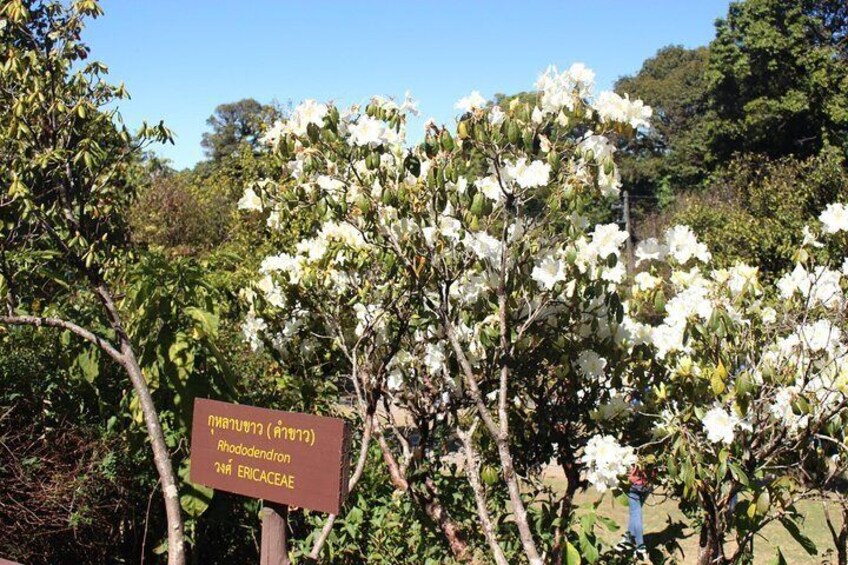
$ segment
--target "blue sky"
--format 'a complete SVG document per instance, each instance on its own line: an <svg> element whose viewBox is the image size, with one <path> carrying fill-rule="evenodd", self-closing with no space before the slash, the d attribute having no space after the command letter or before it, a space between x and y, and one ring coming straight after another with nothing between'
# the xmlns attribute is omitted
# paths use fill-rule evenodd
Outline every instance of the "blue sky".
<svg viewBox="0 0 848 565"><path fill-rule="evenodd" d="M207 118L218 104L252 96L261 102L314 98L348 104L379 94L400 98L410 89L423 115L411 127L410 137L418 137L419 125L430 116L445 124L453 120L455 101L476 89L488 98L498 92L510 93L529 89L549 63L564 68L579 60L596 71L598 89L609 88L617 77L637 71L644 59L666 44L681 44L691 47L708 43L713 35L715 18L725 16L728 0L630 0L485 2L477 1L313 1L291 2L262 0L102 0L107 15L90 23L85 35L95 58L109 65L112 81L125 83L133 99L122 103L120 109L129 126L162 119L177 133L176 144L157 150L178 168L188 167L204 157L200 142Z"/></svg>

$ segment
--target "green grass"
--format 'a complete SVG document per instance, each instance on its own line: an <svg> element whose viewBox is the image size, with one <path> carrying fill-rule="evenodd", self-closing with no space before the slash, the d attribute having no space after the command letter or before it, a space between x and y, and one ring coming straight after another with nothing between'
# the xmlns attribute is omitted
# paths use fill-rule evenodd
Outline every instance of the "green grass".
<svg viewBox="0 0 848 565"><path fill-rule="evenodd" d="M767 564L772 562L779 546L789 565L829 563L834 562L832 552L833 544L827 528L821 503L810 501L801 501L799 508L805 518L803 532L813 540L818 548L818 555L810 556L788 533L780 524L768 524L754 543L755 564ZM689 526L688 520L678 508L676 501L659 494L648 497L643 510L646 545L656 555L662 545L674 540L678 547L673 555L681 563L692 563L697 555L698 535ZM612 519L620 525L621 529L603 536L612 545L618 541L627 527L628 509L607 494L603 499L599 508L599 513ZM578 504L590 504L602 497L599 493L591 490L577 496Z"/></svg>
<svg viewBox="0 0 848 565"><path fill-rule="evenodd" d="M834 546L826 523L821 501L802 501L797 506L804 517L803 531L818 547L818 555L810 556L779 523L772 523L766 526L754 543L755 564L771 564L776 556L776 548L780 548L789 565L824 564L835 563ZM689 521L679 509L676 501L661 494L655 494L648 497L643 510L645 540L652 557L656 558L664 553L663 547L676 546L672 554L677 562L685 564L694 562L697 555L698 535L690 526ZM602 495L594 490L578 494L576 500L578 505L587 506L600 499L599 513L615 521L620 527L619 531L602 533L602 537L610 544L618 543L627 527L628 508L613 499L609 493ZM549 476L547 482L555 488L565 485L560 477ZM831 516L839 523L839 509L831 506Z"/></svg>

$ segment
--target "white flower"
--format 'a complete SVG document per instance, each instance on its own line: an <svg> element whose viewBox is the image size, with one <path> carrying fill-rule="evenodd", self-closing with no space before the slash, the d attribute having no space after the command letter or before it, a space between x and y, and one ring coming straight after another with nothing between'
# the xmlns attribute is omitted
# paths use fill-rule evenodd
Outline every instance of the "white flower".
<svg viewBox="0 0 848 565"><path fill-rule="evenodd" d="M637 266L644 261L657 260L664 260L668 252L668 248L662 244L655 238L649 238L639 242L635 252Z"/></svg>
<svg viewBox="0 0 848 565"><path fill-rule="evenodd" d="M479 259L488 261L495 265L499 263L503 246L500 240L484 232L468 233L463 242L467 246L472 250Z"/></svg>
<svg viewBox="0 0 848 565"><path fill-rule="evenodd" d="M637 460L633 448L628 446L621 446L613 436L607 435L596 435L589 439L580 462L586 465L587 471L587 479L599 492L603 492L618 485L619 477L627 473Z"/></svg>
<svg viewBox="0 0 848 565"><path fill-rule="evenodd" d="M635 287L640 291L645 292L652 290L661 282L661 279L653 276L647 272L641 272L634 276Z"/></svg>
<svg viewBox="0 0 848 565"><path fill-rule="evenodd" d="M577 364L584 376L591 379L601 379L606 376L605 369L607 362L605 359L592 350L584 350L578 355Z"/></svg>
<svg viewBox="0 0 848 565"><path fill-rule="evenodd" d="M407 90L404 97L404 101L400 107L400 111L408 113L414 116L418 116L420 113L417 101L412 97L411 92Z"/></svg>
<svg viewBox="0 0 848 565"><path fill-rule="evenodd" d="M257 288L262 292L267 302L272 306L276 308L284 308L286 304L286 300L281 288L273 279L270 275L265 275L257 284Z"/></svg>
<svg viewBox="0 0 848 565"><path fill-rule="evenodd" d="M799 392L798 386L788 386L780 389L775 396L773 402L769 407L769 411L775 419L780 421L792 434L807 426L809 419L809 415L800 416L794 412L792 404Z"/></svg>
<svg viewBox="0 0 848 565"><path fill-rule="evenodd" d="M801 294L804 298L808 298L810 307L821 304L829 308L841 307L845 298L840 285L841 275L838 271L831 270L823 266L816 267L812 272L808 272L802 265L798 264L791 273L784 274L776 283L781 295L785 299L791 298L796 292Z"/></svg>
<svg viewBox="0 0 848 565"><path fill-rule="evenodd" d="M686 323L673 322L675 323L664 323L652 329L651 334L650 343L656 348L656 358L660 359L664 359L668 353L678 351L684 350L683 342L685 333Z"/></svg>
<svg viewBox="0 0 848 565"><path fill-rule="evenodd" d="M245 189L244 194L238 202L238 209L244 210L261 211L263 207L261 199L251 187Z"/></svg>
<svg viewBox="0 0 848 565"><path fill-rule="evenodd" d="M492 107L489 116L489 121L491 125L496 126L500 126L505 119L505 114L500 107L501 106L496 105Z"/></svg>
<svg viewBox="0 0 848 565"><path fill-rule="evenodd" d="M582 62L575 62L568 69L567 74L571 80L578 88L581 91L581 95L588 95L589 93L588 89L593 85L595 78L595 73Z"/></svg>
<svg viewBox="0 0 848 565"><path fill-rule="evenodd" d="M565 72L559 73L555 66L551 66L537 79L536 86L540 93L540 109L545 115L554 114L559 114L562 109L573 110L580 98L584 98L590 96L595 74L581 63L575 63Z"/></svg>
<svg viewBox="0 0 848 565"><path fill-rule="evenodd" d="M252 309L247 315L241 327L244 338L250 346L252 351L257 352L263 348L263 343L260 334L267 329L267 325L264 319L257 317Z"/></svg>
<svg viewBox="0 0 848 565"><path fill-rule="evenodd" d="M494 175L490 175L490 176L477 180L474 184L481 193L488 198L496 202L501 199L504 195L503 191L498 180Z"/></svg>
<svg viewBox="0 0 848 565"><path fill-rule="evenodd" d="M459 241L462 237L463 230L462 229L462 225L460 221L450 216L444 214L439 217L438 224L438 230L443 236L454 241Z"/></svg>
<svg viewBox="0 0 848 565"><path fill-rule="evenodd" d="M304 137L307 133L307 129L310 124L314 124L319 127L323 127L323 120L328 112L327 106L308 98L296 107L288 121L284 127L287 131L299 137Z"/></svg>
<svg viewBox="0 0 848 565"><path fill-rule="evenodd" d="M541 124L544 119L544 114L542 110L538 107L534 107L531 115L531 119L532 123L537 124Z"/></svg>
<svg viewBox="0 0 848 565"><path fill-rule="evenodd" d="M550 165L542 161L538 160L534 161L528 165L526 158L520 158L513 163L507 163L506 168L506 175L522 188L528 188L544 186L548 184L551 170Z"/></svg>
<svg viewBox="0 0 848 565"><path fill-rule="evenodd" d="M286 132L286 123L282 120L277 120L259 139L261 144L271 146L276 146L280 138Z"/></svg>
<svg viewBox="0 0 848 565"><path fill-rule="evenodd" d="M838 347L842 333L840 329L828 320L821 319L812 324L805 324L798 329L798 333L803 343L811 352L832 351Z"/></svg>
<svg viewBox="0 0 848 565"><path fill-rule="evenodd" d="M760 316L764 324L769 325L774 324L777 319L777 313L775 309L770 307L766 307L760 312Z"/></svg>
<svg viewBox="0 0 848 565"><path fill-rule="evenodd" d="M753 287L757 284L758 268L741 263L738 263L729 270L728 286L734 295L741 294L743 290L749 289Z"/></svg>
<svg viewBox="0 0 848 565"><path fill-rule="evenodd" d="M358 301L353 307L357 320L357 325L355 329L355 333L357 337L361 337L367 330L376 331L380 336L385 327L387 319L382 308L375 304L364 304Z"/></svg>
<svg viewBox="0 0 848 565"><path fill-rule="evenodd" d="M824 226L825 233L832 234L842 231L848 231L848 207L840 203L833 203L828 205L818 218Z"/></svg>
<svg viewBox="0 0 848 565"><path fill-rule="evenodd" d="M287 253L281 253L277 255L266 257L262 262L260 268L261 273L283 272L287 273L292 284L298 284L302 273L301 259L293 256Z"/></svg>
<svg viewBox="0 0 848 565"><path fill-rule="evenodd" d="M613 156L616 149L605 136L599 135L595 135L592 131L588 131L578 146L578 149L584 154L592 153L594 157L594 161L600 163Z"/></svg>
<svg viewBox="0 0 848 565"><path fill-rule="evenodd" d="M566 276L564 261L558 259L553 255L548 255L540 262L535 266L531 273L531 277L543 288L550 291L558 282L565 280Z"/></svg>
<svg viewBox="0 0 848 565"><path fill-rule="evenodd" d="M343 182L337 179L325 175L321 175L316 178L316 183L322 190L334 195L339 194L345 186Z"/></svg>
<svg viewBox="0 0 848 565"><path fill-rule="evenodd" d="M593 106L603 121L626 123L635 129L641 127L649 127L648 121L652 115L652 111L651 107L647 106L640 100L630 100L627 94L623 97L611 91L605 91L599 95Z"/></svg>
<svg viewBox="0 0 848 565"><path fill-rule="evenodd" d="M724 444L729 445L734 441L734 430L739 424L739 418L734 414L728 412L719 406L715 406L704 415L702 422L708 440L713 443L723 442Z"/></svg>
<svg viewBox="0 0 848 565"><path fill-rule="evenodd" d="M711 255L705 244L698 242L696 236L689 226L681 225L676 225L665 232L666 244L669 250L668 253L681 265L686 264L690 259L695 258L704 263L709 262Z"/></svg>
<svg viewBox="0 0 848 565"><path fill-rule="evenodd" d="M359 117L356 123L350 127L351 142L360 146L380 146L385 140L386 129L384 123L367 115L364 115Z"/></svg>
<svg viewBox="0 0 848 565"><path fill-rule="evenodd" d="M470 112L476 109L484 107L486 103L486 99L476 90L471 92L472 93L456 102L455 108L462 111L464 113Z"/></svg>
<svg viewBox="0 0 848 565"><path fill-rule="evenodd" d="M621 245L627 240L629 236L627 232L620 229L618 225L614 224L596 225L592 234L592 245L595 249L597 254L601 259L605 259L612 254L618 255Z"/></svg>
<svg viewBox="0 0 848 565"><path fill-rule="evenodd" d="M825 245L820 242L812 232L809 226L804 226L802 233L803 235L802 247L811 246L817 248L821 248Z"/></svg>
<svg viewBox="0 0 848 565"><path fill-rule="evenodd" d="M447 358L445 354L444 346L440 343L428 343L425 348L423 361L430 373L434 375L439 374L445 371L445 366Z"/></svg>

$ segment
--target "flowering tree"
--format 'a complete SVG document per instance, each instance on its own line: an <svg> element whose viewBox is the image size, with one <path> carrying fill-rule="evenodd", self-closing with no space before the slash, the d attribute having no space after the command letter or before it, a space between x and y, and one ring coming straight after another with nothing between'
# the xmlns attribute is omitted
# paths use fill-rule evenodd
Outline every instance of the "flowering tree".
<svg viewBox="0 0 848 565"><path fill-rule="evenodd" d="M268 346L283 359L330 368L348 377L364 424L361 455L350 485L360 476L370 437L377 437L394 484L419 501L445 535L456 558L468 559L468 532L459 531L432 480L451 435L462 439L465 474L472 488L485 541L496 563L507 563L488 497L499 478L505 489L523 555L533 564L570 546L563 535L582 468L599 488L614 487L633 459L632 448L622 448L614 437L596 437L602 430L621 431L627 390L641 390L646 371L632 371L621 362L624 309L617 289L626 276L619 252L628 236L614 224L592 225L588 219L618 195L619 183L610 136L629 135L647 123L651 108L612 93L592 94L593 73L578 63L562 74L553 67L540 77L535 104L514 101L504 108L490 105L476 92L456 104L462 113L454 131L428 122L424 143L413 149L405 148L406 114L414 108L408 99L401 105L381 97L343 111L332 105L307 100L269 130L264 139L284 165L284 175L247 188L239 207L267 213L269 229L283 229L294 221L309 224L298 242L265 259L258 285L246 293L252 305L244 326L246 339L256 348ZM537 474L552 457L562 464L570 481L555 541L545 548L530 524L526 500L534 498L542 486L518 477ZM483 459L495 462L495 473L480 467ZM413 423L398 425L399 412ZM410 481L422 481L423 489L410 488Z"/></svg>
<svg viewBox="0 0 848 565"><path fill-rule="evenodd" d="M811 495L844 465L848 372L844 287L847 262L833 270L826 258L844 251L848 217L845 206L833 203L820 215L822 230L831 240L830 255L811 229L805 229L804 246L797 252L797 266L778 280L773 288L762 288L757 269L740 263L729 269L708 270L709 252L686 227L677 226L666 231L664 241L649 240L640 245L635 254L649 268L635 276L626 324L634 347L643 349L660 374L651 399L658 416L653 450L663 471L660 475L701 525L699 563L734 563L751 554L753 540L766 524L778 520L811 554L816 548L802 532L796 502ZM725 556L724 541L729 533L735 533L736 550ZM779 303L779 311L769 306L772 301Z"/></svg>

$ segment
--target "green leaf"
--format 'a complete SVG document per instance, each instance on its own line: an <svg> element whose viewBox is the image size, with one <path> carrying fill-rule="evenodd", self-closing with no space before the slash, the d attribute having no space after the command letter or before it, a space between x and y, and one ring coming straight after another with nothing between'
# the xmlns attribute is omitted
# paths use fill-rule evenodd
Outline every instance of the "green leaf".
<svg viewBox="0 0 848 565"><path fill-rule="evenodd" d="M204 513L210 505L214 491L213 489L190 481L190 459L187 459L179 469L179 474L183 482L181 490L180 504L184 512L189 516L195 518Z"/></svg>
<svg viewBox="0 0 848 565"><path fill-rule="evenodd" d="M772 562L771 561L772 565L787 565L787 564L786 560L781 551L780 548L777 548L777 554Z"/></svg>
<svg viewBox="0 0 848 565"><path fill-rule="evenodd" d="M219 316L196 307L185 307L185 313L195 320L202 331L209 337L214 337L218 334L219 320Z"/></svg>
<svg viewBox="0 0 848 565"><path fill-rule="evenodd" d="M566 549L565 553L566 561L566 565L581 565L581 558L579 553L577 550L570 542L566 541Z"/></svg>
<svg viewBox="0 0 848 565"><path fill-rule="evenodd" d="M796 540L809 555L817 555L817 548L814 542L801 531L797 523L792 518L783 518L779 520L789 534Z"/></svg>
<svg viewBox="0 0 848 565"><path fill-rule="evenodd" d="M756 503L756 511L757 515L763 516L767 514L770 507L770 496L769 492L765 489L758 497Z"/></svg>
<svg viewBox="0 0 848 565"><path fill-rule="evenodd" d="M83 352L78 355L74 363L81 373L84 379L89 383L93 383L99 374L99 352L93 348L86 348Z"/></svg>

